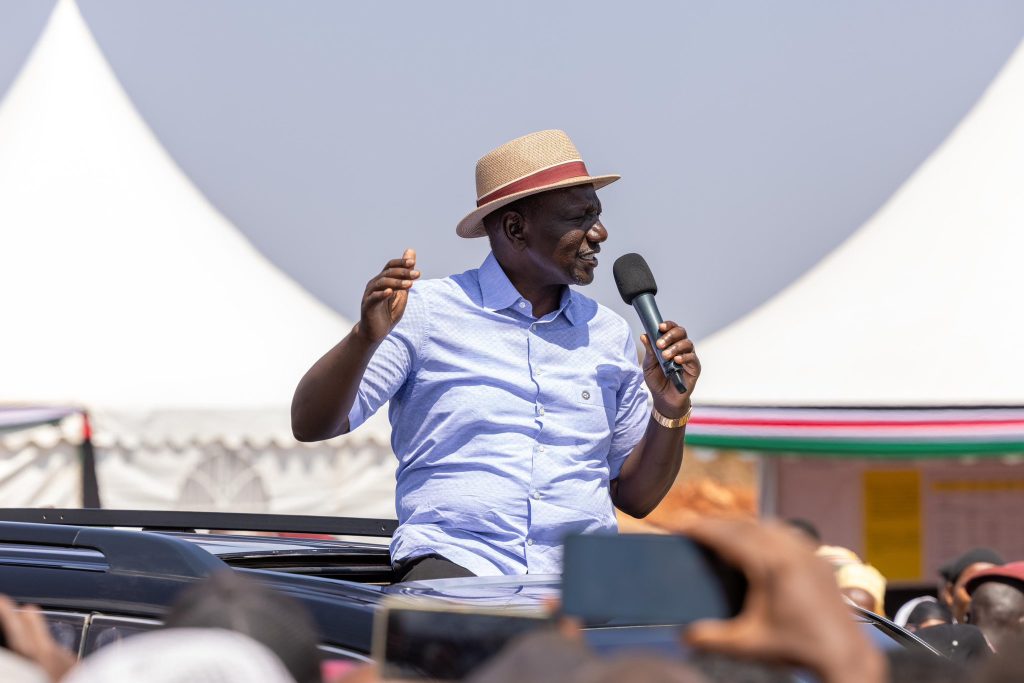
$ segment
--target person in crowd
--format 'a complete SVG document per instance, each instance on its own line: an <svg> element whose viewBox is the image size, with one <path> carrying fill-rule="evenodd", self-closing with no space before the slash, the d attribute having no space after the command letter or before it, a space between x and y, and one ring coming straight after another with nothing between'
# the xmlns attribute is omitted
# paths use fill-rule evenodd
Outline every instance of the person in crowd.
<svg viewBox="0 0 1024 683"><path fill-rule="evenodd" d="M992 650L981 630L972 624L942 624L921 629L916 632L919 637L949 659L967 664L974 664L985 659L992 654Z"/></svg>
<svg viewBox="0 0 1024 683"><path fill-rule="evenodd" d="M853 551L847 548L841 546L819 545L815 551L815 555L826 562L836 570L848 564L862 564L860 557Z"/></svg>
<svg viewBox="0 0 1024 683"><path fill-rule="evenodd" d="M962 662L951 660L945 657L922 651L897 650L886 653L889 667L889 682L894 683L977 683L972 677L973 669ZM797 683L795 680L788 683Z"/></svg>
<svg viewBox="0 0 1024 683"><path fill-rule="evenodd" d="M940 603L933 597L928 600L918 602L909 613L903 624L909 631L914 632L935 626L946 625L952 623L952 612L945 605Z"/></svg>
<svg viewBox="0 0 1024 683"><path fill-rule="evenodd" d="M116 647L103 648L85 659L63 679L65 683L296 683L282 663L267 647L240 633L216 628L183 629L165 629L137 635L120 642Z"/></svg>
<svg viewBox="0 0 1024 683"><path fill-rule="evenodd" d="M844 564L836 570L835 576L842 595L855 605L879 615L885 616L884 607L886 580L882 574L873 566L866 564L851 564Z"/></svg>
<svg viewBox="0 0 1024 683"><path fill-rule="evenodd" d="M970 550L942 566L939 571L941 580L938 594L939 600L952 610L956 623L963 623L970 599L965 587L966 582L977 573L983 570L994 566L1003 564L1005 560L995 551L989 548L979 547Z"/></svg>
<svg viewBox="0 0 1024 683"><path fill-rule="evenodd" d="M494 149L476 163L477 205L456 227L459 237L487 237L491 251L479 268L441 279L421 281L413 249L392 260L367 284L360 306L360 318L350 333L316 362L299 382L292 403L292 431L300 441L318 441L350 432L388 402L393 444L398 460L396 495L399 523L391 548L398 578L405 581L458 576L560 572L562 539L569 533L616 531L615 508L636 517L647 516L669 491L681 466L684 432L701 366L684 328L669 320L661 324L659 339L641 338L647 352L641 369L629 325L619 315L571 288L592 283L602 245L608 238L597 190L619 176L591 176L567 134L551 129L522 137ZM681 393L661 370L660 359L680 364L687 391Z"/></svg>
<svg viewBox="0 0 1024 683"><path fill-rule="evenodd" d="M980 668L972 683L1020 683L1024 669L1024 639L1009 640L1005 645L1002 652L988 659L984 666Z"/></svg>
<svg viewBox="0 0 1024 683"><path fill-rule="evenodd" d="M969 610L968 614L970 622L982 630L995 652L1004 652L1008 643L1021 641L1024 637L1024 562L1013 562L978 572L967 582L965 588L970 596Z"/></svg>
<svg viewBox="0 0 1024 683"><path fill-rule="evenodd" d="M246 635L265 646L280 659L297 683L318 683L321 679L317 631L311 618L302 604L251 579L233 571L224 571L186 589L172 607L165 622L165 626L172 629L193 628L226 629Z"/></svg>

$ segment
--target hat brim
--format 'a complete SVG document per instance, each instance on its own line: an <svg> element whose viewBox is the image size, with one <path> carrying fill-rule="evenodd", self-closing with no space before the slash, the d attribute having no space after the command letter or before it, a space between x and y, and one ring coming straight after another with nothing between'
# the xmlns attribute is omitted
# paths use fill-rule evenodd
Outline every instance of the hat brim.
<svg viewBox="0 0 1024 683"><path fill-rule="evenodd" d="M597 176L583 176L567 179L551 184L515 193L487 203L479 207L465 217L458 223L456 231L459 236L465 238L473 238L485 236L486 232L482 220L488 214L521 198L551 190L587 184L592 184L596 190L620 179L619 175L612 174Z"/></svg>

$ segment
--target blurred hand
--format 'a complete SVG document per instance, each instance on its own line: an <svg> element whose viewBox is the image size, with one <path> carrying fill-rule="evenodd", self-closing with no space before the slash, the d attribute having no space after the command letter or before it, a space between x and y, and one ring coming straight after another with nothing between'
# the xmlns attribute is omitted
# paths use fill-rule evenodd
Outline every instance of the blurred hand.
<svg viewBox="0 0 1024 683"><path fill-rule="evenodd" d="M367 283L361 303L361 317L355 328L355 333L372 344L376 344L383 340L400 320L404 312L408 298L408 290L413 286L413 281L419 278L420 272L415 270L416 256L414 249L406 249L402 258L389 260L380 273Z"/></svg>
<svg viewBox="0 0 1024 683"><path fill-rule="evenodd" d="M824 683L844 683L849 682L878 683L886 679L886 661L861 632L839 594L832 570L826 563L815 557L807 543L780 524L705 519L692 522L683 529L683 533L706 545L747 576L748 592L741 613L732 620L706 620L692 624L683 636L691 646L732 656L808 668L817 673Z"/></svg>
<svg viewBox="0 0 1024 683"><path fill-rule="evenodd" d="M661 335L656 342L657 349L652 349L650 340L646 334L641 336L645 349L643 368L646 383L651 392L655 407L661 414L670 419L681 417L688 411L694 386L701 372L701 367L692 341L688 339L686 330L673 321L664 321L659 327ZM662 370L660 362L672 360L683 367L682 372L687 391L681 395Z"/></svg>
<svg viewBox="0 0 1024 683"><path fill-rule="evenodd" d="M6 638L7 648L31 661L43 669L53 682L57 682L76 664L76 657L70 652L61 647L53 638L42 615L36 606L28 606L19 611L14 602L7 597L0 595L0 625Z"/></svg>

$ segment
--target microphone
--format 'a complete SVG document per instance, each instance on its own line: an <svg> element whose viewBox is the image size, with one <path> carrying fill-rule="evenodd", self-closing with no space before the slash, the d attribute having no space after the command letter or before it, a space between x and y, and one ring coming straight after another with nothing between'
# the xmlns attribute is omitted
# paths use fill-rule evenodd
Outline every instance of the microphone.
<svg viewBox="0 0 1024 683"><path fill-rule="evenodd" d="M625 303L633 306L640 318L646 333L666 375L680 393L685 393L687 389L683 378L682 367L671 359L665 360L656 346L656 342L661 335L659 327L663 320L655 301L657 286L653 275L644 258L637 253L628 253L618 258L613 264L613 276L618 290Z"/></svg>

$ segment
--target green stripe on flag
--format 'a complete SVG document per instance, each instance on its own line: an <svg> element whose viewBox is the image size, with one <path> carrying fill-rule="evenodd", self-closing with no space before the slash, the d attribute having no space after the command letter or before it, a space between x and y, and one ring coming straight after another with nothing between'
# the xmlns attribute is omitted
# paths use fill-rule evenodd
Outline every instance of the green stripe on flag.
<svg viewBox="0 0 1024 683"><path fill-rule="evenodd" d="M922 441L890 442L858 440L803 439L735 436L728 435L691 434L686 436L687 445L722 449L779 452L796 452L823 457L857 457L869 455L881 458L906 459L951 458L966 456L997 457L1009 454L1024 454L1024 442L930 442Z"/></svg>

